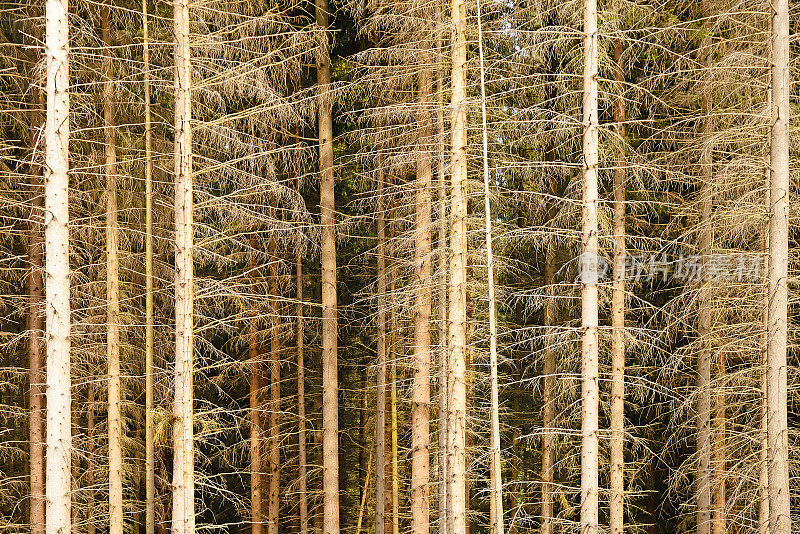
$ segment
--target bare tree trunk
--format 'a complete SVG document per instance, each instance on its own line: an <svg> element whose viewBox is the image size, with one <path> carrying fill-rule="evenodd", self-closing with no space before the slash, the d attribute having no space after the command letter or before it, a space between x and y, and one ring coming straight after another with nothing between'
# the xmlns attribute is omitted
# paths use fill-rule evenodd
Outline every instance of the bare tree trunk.
<svg viewBox="0 0 800 534"><path fill-rule="evenodd" d="M45 258L46 288L45 292L46 312L47 359L46 366L46 457L47 473L45 493L46 501L46 533L71 534L71 438L70 313L68 181L69 123L68 0L47 0L45 20L45 50L47 102L46 111L44 180L45 186Z"/></svg>
<svg viewBox="0 0 800 534"><path fill-rule="evenodd" d="M28 351L29 369L28 373L29 387L29 459L30 493L29 523L31 534L45 534L45 526L45 372L42 352L44 327L43 321L44 285L42 270L44 264L42 234L43 198L43 186L40 165L33 162L31 166L31 214L29 219L28 244L28 255L30 270L27 280L28 284ZM34 120L39 123L31 126L37 132L42 123L43 93L39 89L38 94L39 106L34 113Z"/></svg>
<svg viewBox="0 0 800 534"><path fill-rule="evenodd" d="M389 333L390 377L391 386L390 393L390 411L391 421L390 425L391 447L391 478L392 534L399 534L399 500L400 494L399 481L398 426L397 372L397 327L395 307L396 303L392 302L389 315ZM396 295L395 278L391 279L389 292L392 296ZM391 238L395 237L392 231Z"/></svg>
<svg viewBox="0 0 800 534"><path fill-rule="evenodd" d="M725 354L720 354L717 369L717 386L718 390L715 395L714 433L713 452L713 470L712 475L715 482L713 498L712 534L726 534L726 462L725 442L726 438L726 396L724 390L724 378L726 371Z"/></svg>
<svg viewBox="0 0 800 534"><path fill-rule="evenodd" d="M252 310L253 316L250 321L248 337L248 357L250 370L249 389L250 447L251 522L251 534L259 534L263 533L262 498L261 433L260 377L261 373L261 356L259 348L259 336L257 320L257 310ZM256 259L257 244L254 232L249 238L250 251L249 268L252 281L256 280L258 267Z"/></svg>
<svg viewBox="0 0 800 534"><path fill-rule="evenodd" d="M619 145L614 172L614 233L612 307L611 313L612 327L612 367L611 394L610 489L609 534L624 534L624 507L625 503L624 486L624 409L625 387L625 269L626 262L625 189L625 157L623 144L625 132L624 76L622 68L623 41L618 37L614 44L614 74L616 86L616 93L614 101L614 117L616 134Z"/></svg>
<svg viewBox="0 0 800 534"><path fill-rule="evenodd" d="M430 376L431 354L430 321L431 302L430 271L431 190L432 172L429 148L432 81L430 73L424 65L419 74L419 102L421 111L418 116L419 126L416 155L417 160L415 202L415 309L413 360L414 373L412 386L411 501L411 534L428 534L430 514L429 492L430 466Z"/></svg>
<svg viewBox="0 0 800 534"><path fill-rule="evenodd" d="M451 0L452 29L451 34L452 85L451 90L452 117L451 122L451 210L449 289L449 344L448 382L449 400L448 441L448 504L451 508L448 519L449 534L466 534L467 524L466 464L467 372L466 358L467 344L467 260L468 250L466 225L467 203L464 187L467 177L467 101L466 68L467 43L466 38L466 5L464 0Z"/></svg>
<svg viewBox="0 0 800 534"><path fill-rule="evenodd" d="M491 203L486 102L485 73L481 8L481 0L477 0L477 19L480 74L482 128L483 170L486 258L487 264L488 298L490 338L491 421L490 494L490 531L494 534L504 534L500 435L499 426L499 401L497 335L497 319L493 249Z"/></svg>
<svg viewBox="0 0 800 534"><path fill-rule="evenodd" d="M553 534L553 502L555 450L554 444L555 394L555 373L556 369L555 352L552 348L555 340L550 331L555 326L555 305L552 287L555 280L555 272L554 243L548 243L545 253L544 276L544 283L547 289L547 296L544 303L543 320L545 331L545 345L543 355L542 419L541 492L541 534Z"/></svg>
<svg viewBox="0 0 800 534"><path fill-rule="evenodd" d="M298 420L299 470L299 512L300 534L308 534L309 530L308 517L307 472L306 437L305 386L304 346L304 321L303 288L302 252L300 240L299 233L295 259L296 263L297 329L297 358L298 374L297 378L298 398ZM301 192L301 179L298 165L296 184L298 196ZM299 139L299 127L296 133Z"/></svg>
<svg viewBox="0 0 800 534"><path fill-rule="evenodd" d="M86 484L89 489L87 493L86 518L95 518L95 513L94 490L96 474L96 464L94 459L96 455L95 424L95 386L91 382L88 387L87 398L87 463L86 467L87 471ZM88 534L95 534L96 530L96 526L94 520L89 520L87 524L86 530ZM94 378L90 375L90 379Z"/></svg>
<svg viewBox="0 0 800 534"><path fill-rule="evenodd" d="M378 173L376 217L377 221L377 245L376 249L377 265L377 356L378 363L377 374L376 425L375 431L376 453L376 503L375 530L376 534L384 534L386 517L385 513L386 495L386 368L387 361L386 318L386 269L385 258L386 252L385 239L385 189L382 169L378 168Z"/></svg>
<svg viewBox="0 0 800 534"><path fill-rule="evenodd" d="M711 534L711 488L712 484L711 471L711 362L712 358L710 341L711 327L711 290L706 274L706 266L712 251L712 231L711 220L713 201L713 156L710 149L704 149L700 155L701 176L700 207L701 211L700 218L699 251L703 277L698 297L698 321L697 328L700 345L697 364L698 414L698 432L697 436L698 470L696 477L697 511L697 534ZM714 133L711 115L712 105L711 97L706 90L701 99L703 118L703 138L707 139ZM703 16L709 16L707 2L703 0ZM710 50L705 52L707 64L711 54ZM709 47L711 43L706 39L704 46Z"/></svg>
<svg viewBox="0 0 800 534"><path fill-rule="evenodd" d="M154 415L154 376L153 353L154 347L153 238L153 208L152 171L153 167L150 82L149 30L147 0L142 0L143 34L143 57L145 116L145 285L145 447L145 505L146 511L145 534L155 534L155 458L154 435L155 426Z"/></svg>
<svg viewBox="0 0 800 534"><path fill-rule="evenodd" d="M449 422L448 407L449 397L447 377L448 369L448 288L448 212L447 207L448 201L445 171L444 76L444 67L440 64L436 76L437 126L437 151L436 168L439 208L438 240L439 256L438 302L439 310L439 325L438 340L439 348L438 407L439 411L438 424L438 451L439 473L438 489L439 503L438 510L439 534L449 533L447 484L448 478L448 426ZM437 22L436 50L440 50L442 46L440 29L442 24L442 8L436 8Z"/></svg>
<svg viewBox="0 0 800 534"><path fill-rule="evenodd" d="M195 530L194 495L193 391L193 203L191 113L191 76L189 32L189 11L188 0L174 0L175 76L175 236L176 243L175 262L175 386L173 408L173 493L172 534L193 534Z"/></svg>
<svg viewBox="0 0 800 534"><path fill-rule="evenodd" d="M333 162L333 140L330 50L327 32L329 24L329 0L315 0L316 23L322 34L316 60L319 122L320 198L322 310L323 424L323 534L339 534L338 404L337 315L335 216L335 200Z"/></svg>
<svg viewBox="0 0 800 534"><path fill-rule="evenodd" d="M764 292L764 304L762 314L762 346L760 366L760 434L759 469L759 501L758 534L769 534L769 481L768 448L767 397L768 393L767 374L767 357L769 314L769 292ZM764 264L764 272L769 274L769 225L765 226L763 240ZM767 210L771 210L770 197L770 179L769 156L767 156L767 163L765 197L765 206ZM770 107L772 102L770 90L769 99Z"/></svg>
<svg viewBox="0 0 800 534"><path fill-rule="evenodd" d="M793 528L790 510L788 446L787 366L788 304L787 280L789 251L788 242L789 189L790 185L789 162L790 77L789 56L789 9L788 0L772 0L772 11L771 52L772 56L771 87L772 92L770 158L771 165L770 182L770 202L768 293L769 297L767 335L767 427L769 504L770 534L789 534Z"/></svg>
<svg viewBox="0 0 800 534"><path fill-rule="evenodd" d="M597 286L599 253L598 242L598 154L599 150L598 129L598 52L596 0L584 0L583 140L583 185L581 301L582 348L581 353L582 370L581 385L582 408L581 419L581 501L580 528L581 534L599 534L598 506L599 496L598 476L599 448L599 375L598 330L598 290Z"/></svg>
<svg viewBox="0 0 800 534"><path fill-rule="evenodd" d="M268 509L268 534L278 534L280 497L279 493L280 483L280 445L279 440L281 404L280 375L280 353L281 349L280 326L280 317L277 261L275 239L271 238L269 243L270 259L269 294L271 302L270 311L271 316L270 351L271 370L270 375L270 424L269 447L269 476L270 474Z"/></svg>
<svg viewBox="0 0 800 534"><path fill-rule="evenodd" d="M114 101L114 83L112 79L112 49L110 21L110 6L108 0L101 5L101 19L103 46L103 93L105 149L105 159L104 170L106 181L106 259L107 331L106 354L108 369L108 435L109 473L109 534L123 534L123 490L122 425L121 406L122 400L120 378L120 347L119 262L118 258L119 236L117 197L117 184L116 131Z"/></svg>

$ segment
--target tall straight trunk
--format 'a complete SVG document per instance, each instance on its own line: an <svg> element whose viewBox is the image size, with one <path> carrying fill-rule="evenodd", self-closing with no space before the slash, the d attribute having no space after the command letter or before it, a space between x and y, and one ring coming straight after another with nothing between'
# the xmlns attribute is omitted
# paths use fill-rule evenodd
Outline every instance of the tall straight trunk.
<svg viewBox="0 0 800 534"><path fill-rule="evenodd" d="M303 287L304 280L302 266L302 254L299 239L302 235L298 234L298 241L296 249L296 288L297 338L296 336L298 374L297 379L298 401L298 439L299 451L298 455L299 469L299 514L300 534L308 534L309 530L308 515L307 474L306 435L305 388L304 339L304 324ZM296 181L296 188L299 196L301 192L300 166L298 166ZM296 132L299 139L299 127Z"/></svg>
<svg viewBox="0 0 800 534"><path fill-rule="evenodd" d="M543 321L546 332L543 356L542 419L542 433L541 476L542 481L541 490L541 534L553 534L553 503L555 452L554 440L555 396L555 373L556 369L555 352L553 346L555 337L549 332L555 326L555 307L554 296L552 287L555 280L555 251L553 243L549 243L545 251L544 282L547 292L543 313Z"/></svg>
<svg viewBox="0 0 800 534"><path fill-rule="evenodd" d="M316 61L318 101L318 123L320 174L321 271L322 299L322 344L323 448L323 534L339 534L338 403L337 318L335 215L335 200L332 139L333 135L330 57L330 47L327 33L329 25L329 0L315 0L316 25L324 34L321 39Z"/></svg>
<svg viewBox="0 0 800 534"><path fill-rule="evenodd" d="M614 77L616 88L614 102L614 112L615 130L619 145L613 177L614 201L613 223L614 227L613 274L611 319L612 325L612 362L611 396L610 484L609 534L624 534L624 506L625 502L624 489L624 407L625 385L625 268L626 261L625 190L625 157L623 144L625 132L624 76L622 68L622 57L624 46L621 38L617 38L614 43Z"/></svg>
<svg viewBox="0 0 800 534"><path fill-rule="evenodd" d="M261 372L261 356L259 348L259 336L257 320L257 312L253 310L253 316L250 320L248 336L248 358L250 371L249 382L250 453L251 527L251 534L261 534L263 530L262 503L261 428L260 382ZM249 268L251 278L256 279L258 266L256 260L257 244L255 235L251 234L249 239L250 251Z"/></svg>
<svg viewBox="0 0 800 534"><path fill-rule="evenodd" d="M760 437L758 495L759 501L758 534L769 534L769 476L767 435L768 431L767 415L768 415L766 402L768 393L767 374L767 356L769 313L769 294L766 290L763 297L761 344L760 379ZM764 229L763 241L764 265L764 272L769 274L769 225L767 224ZM770 211L770 174L769 155L767 155L767 166L765 174L765 208ZM772 102L771 95L771 90L768 94L770 107Z"/></svg>
<svg viewBox="0 0 800 534"><path fill-rule="evenodd" d="M711 474L711 424L711 363L712 357L710 340L711 328L711 290L706 271L712 248L713 239L711 221L713 201L713 156L710 149L703 149L700 158L701 175L699 253L703 277L699 291L697 329L700 346L698 355L697 376L698 402L697 400L698 424L697 438L698 468L696 476L697 512L697 534L711 534L712 481ZM703 115L702 132L704 139L709 139L713 133L713 127L711 115L712 107L711 97L706 89L701 99L701 106ZM709 9L706 0L702 2L703 17L709 17ZM709 66L711 50L703 50L705 65ZM707 38L704 42L704 47L710 48L711 44Z"/></svg>
<svg viewBox="0 0 800 534"><path fill-rule="evenodd" d="M154 300L153 286L154 282L153 263L153 192L152 173L153 172L150 77L149 32L147 0L142 0L143 36L143 59L145 114L145 316L145 509L145 534L155 534L155 458L154 435L155 426L154 415L154 367L153 362L154 340Z"/></svg>
<svg viewBox="0 0 800 534"><path fill-rule="evenodd" d="M387 357L386 306L386 268L385 257L386 253L385 212L385 189L382 169L378 168L376 217L377 221L377 245L376 249L377 263L377 378L375 439L376 445L376 501L375 530L376 534L384 534L386 517L385 511L386 497L386 374Z"/></svg>
<svg viewBox="0 0 800 534"><path fill-rule="evenodd" d="M726 415L726 396L724 390L724 378L726 371L726 359L724 354L720 354L718 363L716 380L718 389L714 396L715 406L713 440L713 468L712 475L715 482L713 497L712 534L726 534L726 484L727 466L725 446L727 428Z"/></svg>
<svg viewBox="0 0 800 534"><path fill-rule="evenodd" d="M597 9L596 0L584 0L583 138L583 184L582 221L581 324L582 332L581 365L582 372L581 381L582 410L581 417L581 503L580 522L581 534L599 534L598 507L599 493L598 481L599 445L599 362L598 333L598 290L597 285L599 252L598 243L598 153L599 149L598 128L598 60Z"/></svg>
<svg viewBox="0 0 800 534"><path fill-rule="evenodd" d="M45 291L46 313L47 358L46 365L46 458L47 474L45 491L46 503L46 531L50 533L71 534L71 419L70 312L68 182L69 125L68 0L47 0L45 18L45 55L47 104L46 108L44 177L45 189L45 261L46 287Z"/></svg>
<svg viewBox="0 0 800 534"><path fill-rule="evenodd" d="M389 332L390 380L391 384L390 395L390 414L391 418L390 429L391 451L391 480L392 534L399 534L399 502L400 492L398 436L399 432L398 419L397 376L397 322L394 301L389 314ZM395 296L395 280L391 279L389 294ZM391 238L395 237L393 232Z"/></svg>
<svg viewBox="0 0 800 534"><path fill-rule="evenodd" d="M772 0L772 11L771 51L772 57L771 84L772 100L771 104L770 177L770 202L768 292L769 298L767 328L767 428L769 515L770 533L775 534L789 534L792 529L790 510L788 444L787 371L788 299L787 285L789 250L788 244L789 222L789 189L790 185L789 162L790 79L789 52L789 0Z"/></svg>
<svg viewBox="0 0 800 534"><path fill-rule="evenodd" d="M495 289L495 277L493 251L490 178L488 151L488 142L484 56L481 7L481 0L477 0L477 18L480 71L483 165L484 208L485 222L485 244L486 248L490 344L491 417L490 462L490 532L494 534L504 534L500 436L499 425L499 401L497 337L497 315Z"/></svg>
<svg viewBox="0 0 800 534"><path fill-rule="evenodd" d="M440 534L448 532L448 495L447 491L448 471L448 407L449 397L447 377L448 367L448 287L448 209L447 183L445 173L444 75L443 65L437 65L436 82L437 138L437 155L436 159L437 193L439 205L438 238L439 271L438 286L439 326L438 337L439 353L438 386L438 464L439 469L438 492L438 524ZM442 50L442 40L440 31L442 23L442 9L438 8L437 12L436 50Z"/></svg>
<svg viewBox="0 0 800 534"><path fill-rule="evenodd" d="M117 193L117 178L116 133L114 95L114 84L112 77L110 6L108 2L104 2L101 7L102 38L104 47L103 60L103 94L105 150L104 172L106 180L106 267L107 325L106 356L108 368L108 440L109 468L109 534L123 534L123 483L122 432L120 368L120 345L119 262L118 258L119 236Z"/></svg>
<svg viewBox="0 0 800 534"><path fill-rule="evenodd" d="M42 270L44 263L42 234L43 198L41 166L34 161L31 166L31 215L29 219L28 240L28 257L30 268L28 279L28 339L29 423L29 465L30 487L29 522L31 534L45 534L45 507L45 371L42 351L44 347L43 343L44 323L43 319L44 285ZM43 120L43 93L39 89L37 107L34 116L33 130L38 130Z"/></svg>
<svg viewBox="0 0 800 534"><path fill-rule="evenodd" d="M432 171L429 147L432 86L431 74L424 65L419 74L418 97L420 108L416 157L415 224L415 274L414 278L415 306L413 358L412 408L411 469L411 534L428 534L430 514L429 492L430 466L430 376L431 354L430 319L431 305L430 269L431 193Z"/></svg>
<svg viewBox="0 0 800 534"><path fill-rule="evenodd" d="M449 534L466 534L467 524L466 460L467 374L466 356L467 346L467 262L468 249L466 223L467 213L467 202L464 189L467 178L467 102L466 69L467 44L466 35L466 0L451 0L451 29L451 102L452 106L451 129L451 172L450 247L448 341L449 354L448 373L449 408L448 431L448 478Z"/></svg>
<svg viewBox="0 0 800 534"><path fill-rule="evenodd" d="M95 386L91 382L88 387L87 398L87 461L86 469L87 471L86 484L88 488L94 488L96 477L96 463L94 459L97 445L95 438ZM95 517L94 489L90 489L87 493L86 517L91 518ZM88 521L86 529L88 534L95 534L96 530L96 525L94 521ZM89 379L93 379L90 373Z"/></svg>
<svg viewBox="0 0 800 534"><path fill-rule="evenodd" d="M268 526L267 530L268 534L277 534L278 530L280 497L279 493L280 483L280 445L279 440L281 404L280 375L280 353L281 349L278 274L275 239L271 238L269 243L270 259L269 294L271 302L270 310L271 318L270 347L270 423L269 446L269 473Z"/></svg>
<svg viewBox="0 0 800 534"><path fill-rule="evenodd" d="M449 357L447 378L449 395L448 424L448 520L450 532L457 534L467 534L467 485L466 472L467 364L466 305L467 263L467 238L466 229L467 203L464 188L467 176L466 145L467 140L466 123L466 7L463 0L453 0L451 8L453 21L452 40L452 65L451 172L450 248L448 338Z"/></svg>
<svg viewBox="0 0 800 534"><path fill-rule="evenodd" d="M195 530L194 493L193 391L193 203L191 113L191 82L189 10L188 0L174 0L175 70L175 262L175 377L173 411L173 487L172 534L193 534Z"/></svg>

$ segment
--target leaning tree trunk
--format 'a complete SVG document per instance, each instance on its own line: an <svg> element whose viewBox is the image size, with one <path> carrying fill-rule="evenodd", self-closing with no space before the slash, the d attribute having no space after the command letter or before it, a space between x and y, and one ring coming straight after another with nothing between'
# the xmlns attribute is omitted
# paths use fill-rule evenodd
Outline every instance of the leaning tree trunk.
<svg viewBox="0 0 800 534"><path fill-rule="evenodd" d="M773 0L771 47L772 59L771 84L772 97L771 108L772 126L770 148L770 202L768 293L769 297L767 333L767 426L769 515L770 533L775 534L789 534L793 528L790 509L788 446L787 367L788 293L787 286L789 251L788 241L789 227L789 189L790 185L789 162L790 77L789 54L789 0Z"/></svg>
<svg viewBox="0 0 800 534"><path fill-rule="evenodd" d="M429 149L432 79L430 71L424 65L419 74L419 102L420 108L416 158L417 179L415 197L415 307L413 361L414 372L412 388L411 499L411 534L428 534L430 513L429 493L430 465L430 432L429 425L431 345L430 326L431 296L430 279L431 175L432 169Z"/></svg>
<svg viewBox="0 0 800 534"><path fill-rule="evenodd" d="M599 253L598 242L598 84L598 64L597 9L596 0L585 0L584 7L583 133L583 188L581 288L581 317L582 337L581 360L582 365L581 388L582 403L581 426L581 501L580 523L581 534L599 534L598 518L599 408L598 292L597 286Z"/></svg>
<svg viewBox="0 0 800 534"><path fill-rule="evenodd" d="M337 321L336 256L335 227L335 199L333 161L333 142L330 48L327 32L329 25L329 0L315 0L316 23L321 34L316 62L318 99L320 182L321 263L322 307L322 332L323 462L323 534L339 534L338 402Z"/></svg>
<svg viewBox="0 0 800 534"><path fill-rule="evenodd" d="M149 29L147 0L142 0L143 33L143 68L144 74L145 128L145 510L145 534L155 534L155 457L154 434L155 427L154 412L154 376L153 353L154 347L153 238L153 192L152 173L153 167L150 80Z"/></svg>
<svg viewBox="0 0 800 534"><path fill-rule="evenodd" d="M66 534L71 533L71 439L70 312L68 183L69 107L68 35L69 31L67 0L47 0L45 20L45 49L47 102L46 111L44 180L45 184L45 246L47 359L46 364L46 457L47 473L45 493L46 501L46 532Z"/></svg>
<svg viewBox="0 0 800 534"><path fill-rule="evenodd" d="M109 534L123 534L123 494L122 423L121 405L122 401L120 378L120 339L119 262L118 258L119 234L117 196L117 178L116 131L114 101L114 84L112 77L110 6L108 2L104 2L101 7L101 19L103 48L103 94L105 149L104 173L106 180L106 259L107 331L106 354L108 369L108 443L109 465Z"/></svg>
<svg viewBox="0 0 800 534"><path fill-rule="evenodd" d="M467 178L467 113L466 58L467 54L466 21L466 0L451 0L452 29L451 34L451 100L452 106L451 129L451 207L449 290L449 338L448 389L449 393L448 434L448 478L449 534L466 534L467 525L466 456L467 386L466 382L467 320L467 259L468 251L466 221L467 215L467 201L464 189Z"/></svg>
<svg viewBox="0 0 800 534"><path fill-rule="evenodd" d="M195 530L194 495L193 391L193 187L192 183L191 82L189 13L188 0L174 0L175 70L175 315L175 377L173 411L173 485L172 534L193 534Z"/></svg>
<svg viewBox="0 0 800 534"><path fill-rule="evenodd" d="M623 95L624 87L624 77L622 68L623 40L617 37L614 44L614 77L616 85L616 94L614 100L614 118L618 147L613 177L614 199L614 213L613 217L614 233L612 302L611 318L612 324L612 363L611 397L610 483L610 495L609 526L610 534L623 534L624 530L624 406L625 384L625 276L626 254L625 199L625 172L624 135L625 107Z"/></svg>

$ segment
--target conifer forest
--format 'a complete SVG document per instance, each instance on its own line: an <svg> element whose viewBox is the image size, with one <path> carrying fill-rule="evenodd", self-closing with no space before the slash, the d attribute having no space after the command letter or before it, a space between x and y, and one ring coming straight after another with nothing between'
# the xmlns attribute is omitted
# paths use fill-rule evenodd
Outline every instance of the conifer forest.
<svg viewBox="0 0 800 534"><path fill-rule="evenodd" d="M0 0L0 534L791 534L800 532L800 86L800 0Z"/></svg>

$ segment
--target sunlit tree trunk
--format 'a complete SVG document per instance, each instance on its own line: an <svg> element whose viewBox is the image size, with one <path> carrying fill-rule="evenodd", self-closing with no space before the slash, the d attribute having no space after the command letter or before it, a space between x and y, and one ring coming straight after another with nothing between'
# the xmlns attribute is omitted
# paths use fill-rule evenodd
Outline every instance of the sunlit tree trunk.
<svg viewBox="0 0 800 534"><path fill-rule="evenodd" d="M543 278L547 293L544 305L543 320L545 331L545 344L543 355L542 417L541 496L541 534L553 534L553 503L555 451L554 441L555 397L555 374L556 368L554 344L555 339L550 330L555 326L555 306L553 290L555 275L554 243L548 243L546 247Z"/></svg>
<svg viewBox="0 0 800 534"><path fill-rule="evenodd" d="M581 496L580 528L581 534L599 534L598 504L599 500L598 474L599 452L599 371L598 324L598 290L597 285L599 252L598 243L598 154L599 150L598 129L598 64L597 9L596 0L584 0L583 134L583 181L582 224L581 321L582 337L581 360L582 364L581 391L582 404L581 423Z"/></svg>
<svg viewBox="0 0 800 534"><path fill-rule="evenodd" d="M338 402L337 321L335 202L333 160L333 139L330 50L328 37L329 15L329 0L315 0L316 23L321 34L316 62L318 99L320 182L321 266L322 303L323 435L323 534L339 534Z"/></svg>
<svg viewBox="0 0 800 534"><path fill-rule="evenodd" d="M431 344L430 331L431 290L430 281L431 182L432 172L429 147L432 80L430 71L424 66L419 74L418 97L420 108L416 160L415 223L415 275L414 288L415 307L413 361L414 374L412 387L411 500L411 534L428 534L430 514L429 494L430 462L430 432L429 425Z"/></svg>
<svg viewBox="0 0 800 534"><path fill-rule="evenodd" d="M173 479L172 534L193 534L195 530L194 493L193 391L193 195L192 172L191 99L191 81L189 11L188 0L174 0L175 70L175 307L175 376L173 410Z"/></svg>
<svg viewBox="0 0 800 534"><path fill-rule="evenodd" d="M120 368L120 343L119 264L118 256L119 236L117 197L117 177L116 132L114 97L114 82L112 78L112 49L110 21L110 5L106 0L101 7L101 21L103 45L103 94L105 150L104 172L106 180L105 196L106 200L106 270L107 322L106 358L108 367L108 440L109 468L109 534L123 534L123 487L122 430Z"/></svg>
<svg viewBox="0 0 800 534"><path fill-rule="evenodd" d="M390 465L391 469L391 480L392 534L399 534L399 504L400 494L398 434L399 430L398 424L397 365L398 350L397 339L397 319L396 304L393 300L389 314L389 341L390 379L391 386L390 393L390 431L391 453ZM392 276L389 292L392 296L396 295L395 280ZM390 232L391 240L395 238L394 232Z"/></svg>
<svg viewBox="0 0 800 534"><path fill-rule="evenodd" d="M467 202L464 189L467 176L467 98L466 61L467 51L466 28L466 4L464 0L451 0L451 60L452 64L451 81L451 174L450 245L448 341L449 352L448 375L449 408L448 427L448 504L450 508L448 520L449 534L466 534L467 525L466 458L467 378L466 354L467 348L467 232L466 228Z"/></svg>
<svg viewBox="0 0 800 534"><path fill-rule="evenodd" d="M768 287L767 362L766 378L767 384L767 439L768 461L769 525L771 534L789 534L793 528L790 510L788 442L787 369L788 301L787 283L789 254L788 236L789 230L789 122L790 118L789 9L788 0L772 0L772 15L771 51L772 57L771 84L772 100L771 104L770 177L770 203Z"/></svg>
<svg viewBox="0 0 800 534"><path fill-rule="evenodd" d="M385 257L386 253L385 214L385 189L382 169L378 169L377 200L376 210L377 228L377 245L376 249L377 263L377 378L375 439L376 445L376 501L375 530L376 534L384 534L386 517L385 511L386 499L386 376L387 354L386 311L386 268Z"/></svg>
<svg viewBox="0 0 800 534"><path fill-rule="evenodd" d="M68 181L69 125L69 96L68 39L69 29L67 0L47 0L45 16L45 57L47 98L45 136L44 194L45 212L45 317L47 342L46 381L46 458L47 474L45 491L46 503L46 531L50 534L71 534L71 438L70 313Z"/></svg>
<svg viewBox="0 0 800 534"><path fill-rule="evenodd" d="M612 302L611 318L612 324L612 367L611 394L610 487L609 534L624 534L624 506L625 502L624 487L624 409L625 387L625 272L626 257L625 194L625 157L623 144L625 133L624 77L622 67L622 57L624 46L620 37L614 41L614 76L616 84L616 92L614 102L614 117L618 148L613 178L614 196L614 213L613 217L614 233Z"/></svg>
<svg viewBox="0 0 800 534"><path fill-rule="evenodd" d="M477 0L477 19L480 74L482 130L485 237L487 271L490 343L491 418L490 459L490 531L494 534L504 534L500 435L497 336L497 306L495 292L495 278L493 248L491 202L489 158L488 157L488 143L485 76L483 37L481 7L481 0Z"/></svg>
<svg viewBox="0 0 800 534"><path fill-rule="evenodd" d="M439 313L438 343L439 347L438 392L438 464L439 469L438 492L438 525L440 534L448 532L448 465L448 407L449 397L447 377L448 371L448 265L448 236L449 232L447 183L445 176L445 136L444 111L445 107L444 88L444 65L436 65L439 67L436 74L437 144L436 170L437 180L437 193L439 205L438 238L438 299ZM442 41L440 30L442 23L442 9L437 9L436 49L441 49Z"/></svg>

